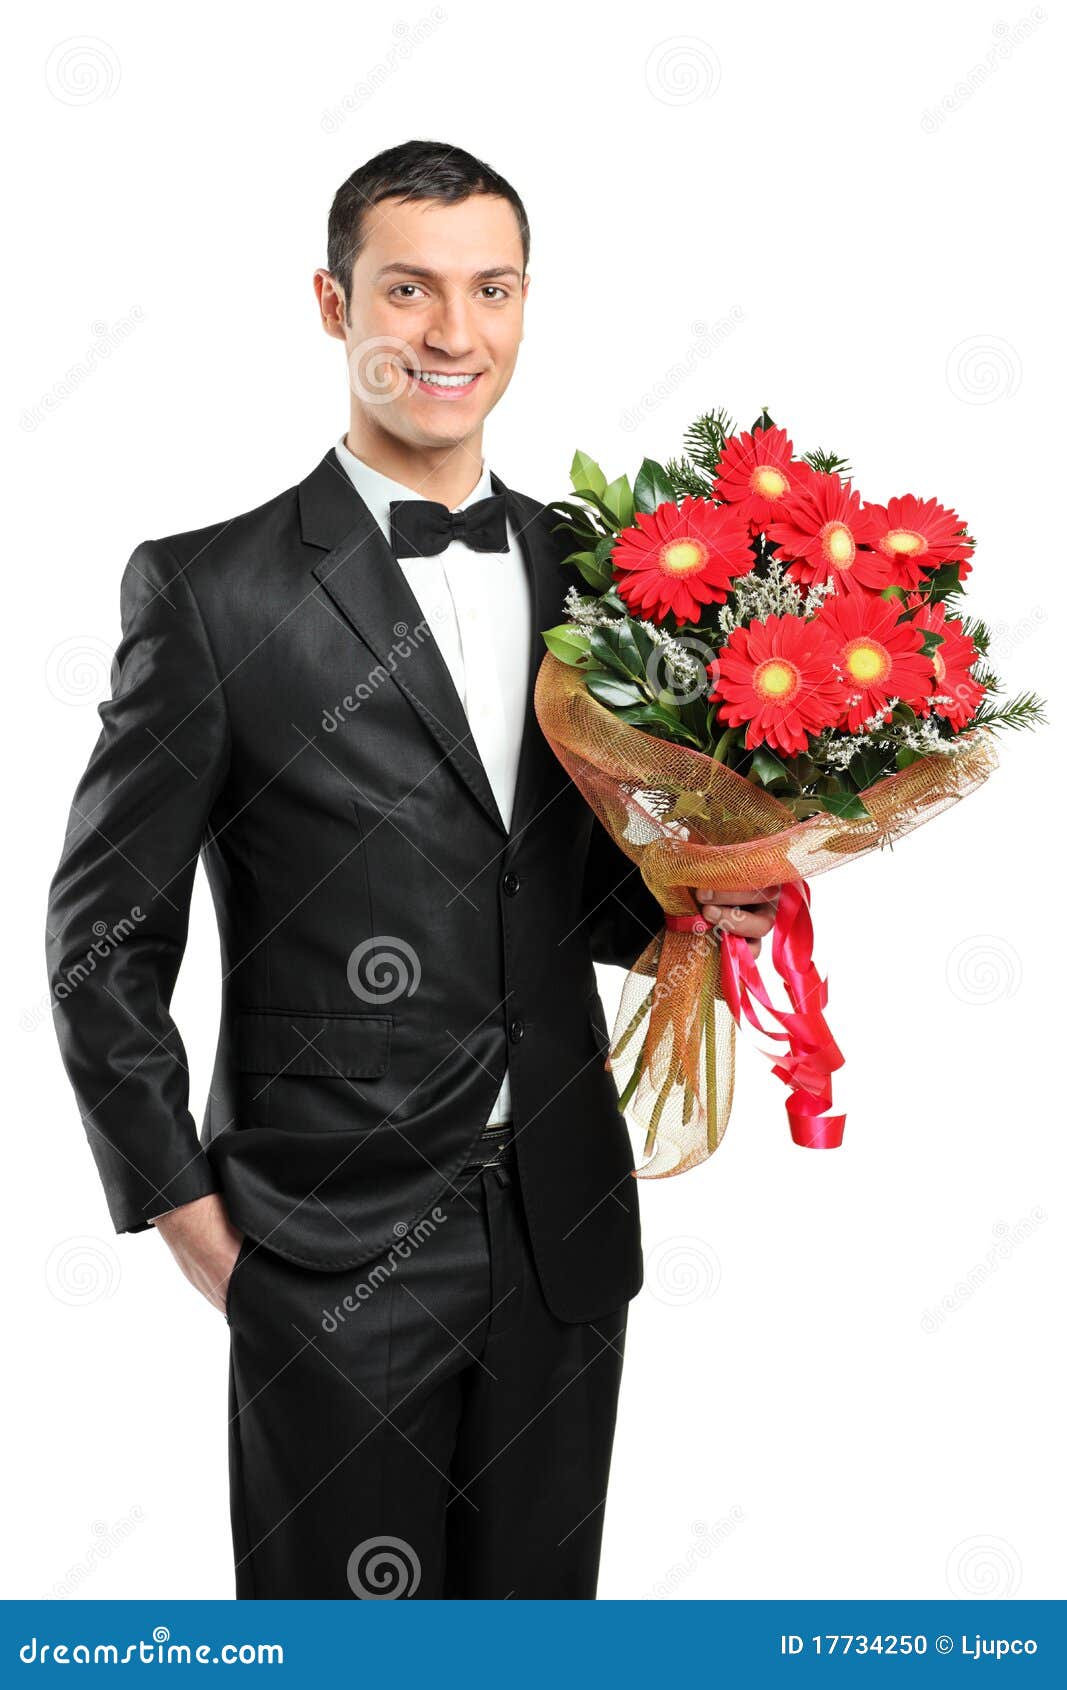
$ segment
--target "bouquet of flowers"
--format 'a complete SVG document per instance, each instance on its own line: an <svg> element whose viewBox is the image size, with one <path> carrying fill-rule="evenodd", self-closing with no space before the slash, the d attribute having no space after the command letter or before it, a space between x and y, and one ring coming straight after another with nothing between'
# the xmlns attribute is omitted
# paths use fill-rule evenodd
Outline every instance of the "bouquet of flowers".
<svg viewBox="0 0 1067 1690"><path fill-rule="evenodd" d="M684 455L608 482L595 460L577 451L570 471L574 497L549 506L576 544L565 561L588 587L567 589L567 621L543 634L548 649L537 678L534 708L556 756L663 907L666 923L627 976L610 1048L621 1107L647 1135L639 1178L678 1174L707 1159L720 1144L732 1105L735 1027L743 1017L782 1046L773 1071L790 1089L786 1108L794 1142L815 1149L840 1145L845 1117L832 1114L831 1075L844 1061L825 1020L826 984L814 967L808 877L891 843L975 789L997 766L993 734L1044 720L1042 701L1029 692L1005 702L987 656L989 629L959 609L975 543L954 509L908 494L870 505L853 486L848 462L828 451L796 456L791 439L764 411L750 431L738 432L723 411L703 415L687 430ZM773 1005L746 942L722 925L709 930L690 889L758 889L780 885L771 954L790 1007Z"/></svg>

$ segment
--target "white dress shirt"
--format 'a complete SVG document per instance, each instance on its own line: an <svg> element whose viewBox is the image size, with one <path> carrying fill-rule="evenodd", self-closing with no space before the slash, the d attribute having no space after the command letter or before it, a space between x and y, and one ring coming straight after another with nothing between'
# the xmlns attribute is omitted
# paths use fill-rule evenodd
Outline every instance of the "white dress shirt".
<svg viewBox="0 0 1067 1690"><path fill-rule="evenodd" d="M509 552L479 553L457 539L435 556L401 558L398 562L450 672L503 821L510 828L525 713L531 627L529 587L516 534L508 522ZM389 505L391 500L425 498L426 494L387 477L354 455L340 439L335 454L390 543ZM486 1124L511 1119L509 1078L507 1072ZM479 482L455 510L492 495L489 467L483 458Z"/></svg>

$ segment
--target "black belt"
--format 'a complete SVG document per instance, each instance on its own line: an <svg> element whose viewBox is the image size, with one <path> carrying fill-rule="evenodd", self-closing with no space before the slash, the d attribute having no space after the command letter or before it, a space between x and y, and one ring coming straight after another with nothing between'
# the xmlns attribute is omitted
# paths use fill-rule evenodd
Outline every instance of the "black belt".
<svg viewBox="0 0 1067 1690"><path fill-rule="evenodd" d="M514 1163L515 1157L513 1125L510 1121L487 1123L472 1148L464 1170Z"/></svg>

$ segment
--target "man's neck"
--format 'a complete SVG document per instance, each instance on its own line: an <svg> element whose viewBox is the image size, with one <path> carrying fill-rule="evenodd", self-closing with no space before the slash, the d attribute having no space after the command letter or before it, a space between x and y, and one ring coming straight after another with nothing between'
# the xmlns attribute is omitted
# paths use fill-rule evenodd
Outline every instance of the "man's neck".
<svg viewBox="0 0 1067 1690"><path fill-rule="evenodd" d="M445 446L426 448L411 445L381 430L366 426L362 418L352 418L344 443L353 455L380 473L412 490L412 496L443 503L449 510L458 507L478 483L482 473L482 428L465 439Z"/></svg>

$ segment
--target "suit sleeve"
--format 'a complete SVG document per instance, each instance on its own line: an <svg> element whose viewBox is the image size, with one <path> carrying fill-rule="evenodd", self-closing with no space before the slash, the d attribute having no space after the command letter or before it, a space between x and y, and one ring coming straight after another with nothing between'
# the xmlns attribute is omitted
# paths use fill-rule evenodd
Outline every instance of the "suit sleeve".
<svg viewBox="0 0 1067 1690"><path fill-rule="evenodd" d="M620 848L600 821L594 815L583 885L583 907L594 961L628 969L663 926L663 912L657 900L648 889L638 868Z"/></svg>
<svg viewBox="0 0 1067 1690"><path fill-rule="evenodd" d="M189 911L198 854L229 765L229 736L222 688L198 605L181 569L162 542L146 542L133 553L121 582L121 637L112 673L112 697L99 706L102 728L73 799L62 855L50 887L46 945L52 1008L64 1065L72 1083L116 1231L142 1231L152 1218L218 1188L188 1108L188 1074L185 1050L169 1009L187 938Z"/></svg>

